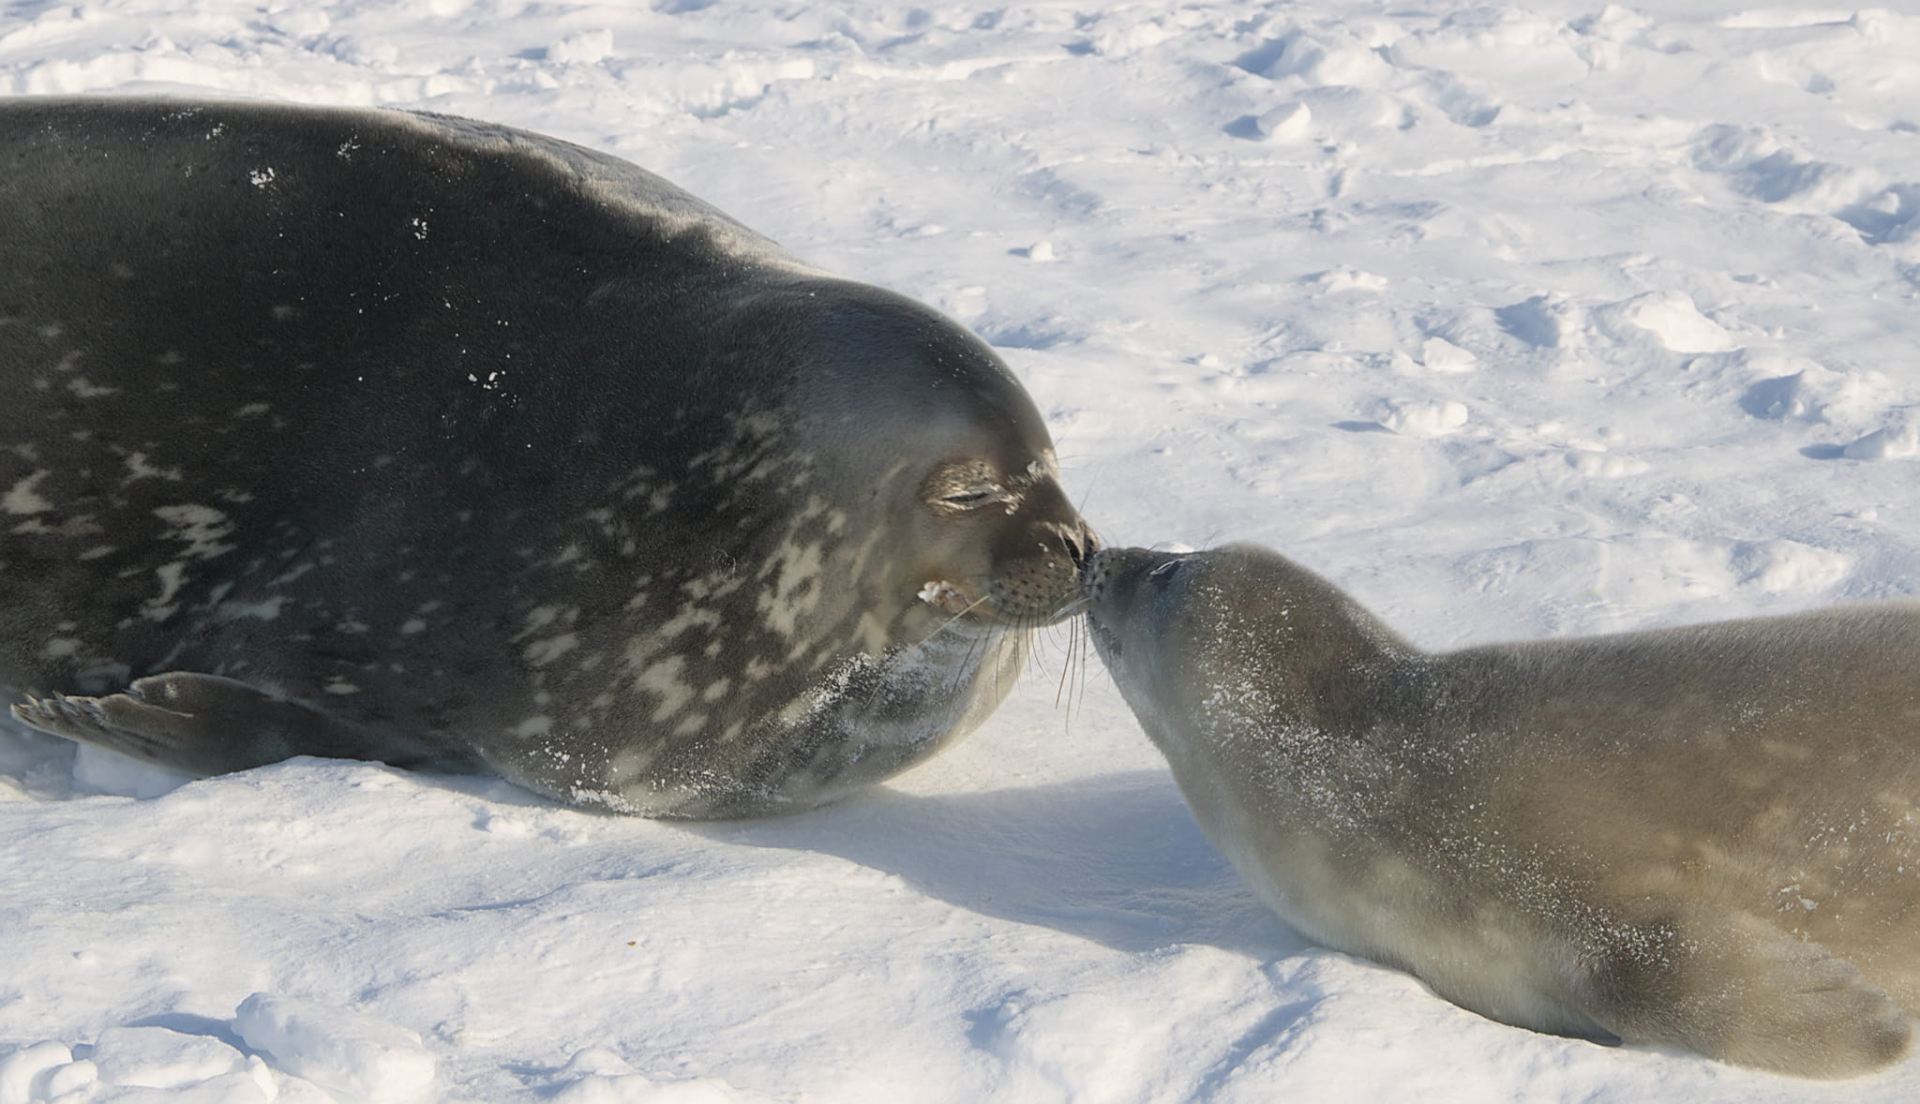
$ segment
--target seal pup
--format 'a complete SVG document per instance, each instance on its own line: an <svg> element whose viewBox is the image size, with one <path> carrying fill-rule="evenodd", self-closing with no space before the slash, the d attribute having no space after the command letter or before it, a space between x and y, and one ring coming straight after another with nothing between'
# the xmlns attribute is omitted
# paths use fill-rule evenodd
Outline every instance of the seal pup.
<svg viewBox="0 0 1920 1104"><path fill-rule="evenodd" d="M403 766L488 769L564 801L653 816L742 816L807 807L893 775L974 727L1014 682L1032 627L1058 619L1078 596L1078 564L1094 541L1062 492L1048 431L1028 395L987 345L920 303L813 269L689 194L629 163L558 140L486 123L402 112L171 100L15 98L0 108L0 695L27 725L196 775L238 770L301 754L376 759Z"/></svg>
<svg viewBox="0 0 1920 1104"><path fill-rule="evenodd" d="M1547 1032L1684 1047L1729 1062L1807 1077L1845 1077L1880 1068L1908 1052L1910 1011L1920 1006L1920 605L1892 603L1621 635L1488 646L1435 655L1414 648L1328 582L1264 548L1240 545L1184 555L1129 549L1099 552L1087 569L1091 637L1125 698L1165 758L1202 827L1262 900L1310 939L1413 972L1442 997L1494 1019Z"/></svg>

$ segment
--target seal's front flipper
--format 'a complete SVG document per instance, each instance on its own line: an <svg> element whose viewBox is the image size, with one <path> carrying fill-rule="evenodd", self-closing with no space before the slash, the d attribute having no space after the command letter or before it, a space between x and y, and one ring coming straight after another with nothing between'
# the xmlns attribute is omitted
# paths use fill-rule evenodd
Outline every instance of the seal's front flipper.
<svg viewBox="0 0 1920 1104"><path fill-rule="evenodd" d="M1633 928L1631 938L1617 942L1588 975L1594 1018L1629 1042L1673 1043L1728 1062L1802 1077L1837 1078L1861 1075L1890 1064L1908 1053L1912 1029L1907 1015L1851 965L1817 943L1800 940L1758 916L1717 912L1698 904L1669 919Z"/></svg>
<svg viewBox="0 0 1920 1104"><path fill-rule="evenodd" d="M381 758L394 762L395 742L389 737L377 741L360 727L296 701L279 697L233 679L199 673L175 672L139 679L121 693L98 697L55 696L12 705L13 716L34 728L172 770L203 776L248 769L300 755L371 759L370 749L382 748ZM398 765L416 765L429 758L423 751Z"/></svg>

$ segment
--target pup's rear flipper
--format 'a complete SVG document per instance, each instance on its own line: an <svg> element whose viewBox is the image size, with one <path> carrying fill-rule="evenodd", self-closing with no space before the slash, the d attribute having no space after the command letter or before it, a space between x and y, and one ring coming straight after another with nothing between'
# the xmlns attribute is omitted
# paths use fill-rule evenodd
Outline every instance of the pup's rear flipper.
<svg viewBox="0 0 1920 1104"><path fill-rule="evenodd" d="M1834 1078L1862 1075L1901 1059L1909 1050L1912 1027L1905 1013L1851 965L1818 944L1801 940L1760 917L1685 905L1668 919L1636 927L1631 938L1604 957L1588 979L1595 1000L1591 1015L1628 1041L1677 1044L1725 1061L1803 1077Z"/></svg>
<svg viewBox="0 0 1920 1104"><path fill-rule="evenodd" d="M279 697L232 679L200 673L173 672L137 680L123 692L100 697L55 696L12 705L13 716L33 728L176 771L201 776L244 770L300 755L343 758L377 758L396 763L396 740L384 734L378 740L360 727L299 702ZM422 765L431 758L422 746L418 755L401 755L396 765Z"/></svg>

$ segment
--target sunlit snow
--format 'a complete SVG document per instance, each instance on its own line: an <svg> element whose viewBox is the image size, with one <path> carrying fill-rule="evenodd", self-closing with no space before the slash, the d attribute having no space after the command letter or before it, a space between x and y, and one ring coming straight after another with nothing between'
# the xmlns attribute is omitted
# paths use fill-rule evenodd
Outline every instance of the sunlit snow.
<svg viewBox="0 0 1920 1104"><path fill-rule="evenodd" d="M1258 540L1327 575L1424 646L1673 624L1917 592L1920 564L1920 11L1737 4L1181 2L970 3L432 0L14 0L0 7L0 93L207 94L430 109L530 128L611 152L662 174L823 268L906 292L953 314L1001 350L1047 415L1069 491L1107 542L1182 547ZM1061 627L1002 711L958 749L872 793L788 820L684 826L568 810L500 784L309 759L193 784L32 735L0 732L0 1102L429 1100L941 1102L1906 1102L1920 1094L1920 1058L1860 1083L1806 1084L1642 1048L1609 1049L1500 1026L1434 998L1409 976L1312 947L1263 910L1206 842L1108 679ZM34 509L32 480L0 490L0 525Z"/></svg>

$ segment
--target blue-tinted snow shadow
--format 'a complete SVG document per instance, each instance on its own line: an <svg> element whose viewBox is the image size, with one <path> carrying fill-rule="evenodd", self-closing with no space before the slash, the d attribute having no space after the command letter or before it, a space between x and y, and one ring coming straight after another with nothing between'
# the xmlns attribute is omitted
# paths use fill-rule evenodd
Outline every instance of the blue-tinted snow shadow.
<svg viewBox="0 0 1920 1104"><path fill-rule="evenodd" d="M1244 115L1235 119L1222 128L1224 133L1233 138L1252 141L1261 141L1267 137L1260 127L1258 119L1255 115Z"/></svg>
<svg viewBox="0 0 1920 1104"><path fill-rule="evenodd" d="M29 729L8 717L4 701L0 703L0 787L34 799L64 798L72 793L76 745L69 741Z"/></svg>
<svg viewBox="0 0 1920 1104"><path fill-rule="evenodd" d="M1255 899L1201 832L1168 775L1158 772L1131 772L1071 783L951 795L921 796L881 789L823 810L780 820L689 826L689 830L729 843L831 854L899 877L928 896L983 915L1052 928L1126 952L1143 952L1183 944L1206 944L1264 959L1295 952L1307 945Z"/></svg>
<svg viewBox="0 0 1920 1104"><path fill-rule="evenodd" d="M208 1037L223 1042L244 1054L256 1053L237 1033L232 1022L188 1013L170 1012L151 1015L127 1022L129 1027L159 1027L184 1035Z"/></svg>

